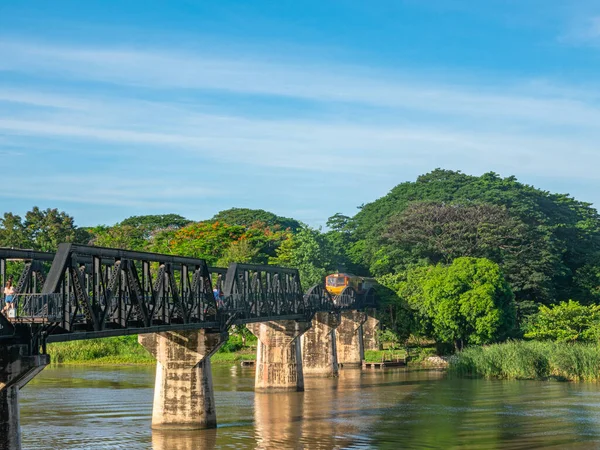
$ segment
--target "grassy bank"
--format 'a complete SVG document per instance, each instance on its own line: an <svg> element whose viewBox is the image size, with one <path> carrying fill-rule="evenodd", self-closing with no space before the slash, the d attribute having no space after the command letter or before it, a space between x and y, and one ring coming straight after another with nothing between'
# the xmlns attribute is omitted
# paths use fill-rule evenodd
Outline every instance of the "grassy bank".
<svg viewBox="0 0 600 450"><path fill-rule="evenodd" d="M109 364L153 364L156 360L137 342L137 335L109 338L95 339L49 344L48 349L52 364L88 365ZM211 358L211 363L232 363L244 360L252 360L256 359L255 341L249 343L250 347L244 347L237 336L231 336L229 341L216 353ZM390 360L405 359L405 350L367 350L364 355L367 362L378 362L384 360Z"/></svg>
<svg viewBox="0 0 600 450"><path fill-rule="evenodd" d="M51 364L152 364L156 361L142 346L138 344L137 335L110 338L96 339L66 342L49 344L47 349L51 359Z"/></svg>
<svg viewBox="0 0 600 450"><path fill-rule="evenodd" d="M110 338L95 339L49 344L48 349L52 364L87 365L116 364L155 364L155 359L138 343L136 335ZM211 357L211 363L226 363L252 359L256 359L256 351L252 348L237 348L231 352L231 346L225 345L222 351L218 352Z"/></svg>
<svg viewBox="0 0 600 450"><path fill-rule="evenodd" d="M404 360L406 354L405 350L365 350L365 361L370 362L393 361L400 360Z"/></svg>
<svg viewBox="0 0 600 450"><path fill-rule="evenodd" d="M546 342L528 341L511 341L504 343L481 347L470 347L451 358L448 369L449 373L461 376L508 379L534 379L541 380L550 378L574 381L600 381L600 346L596 344Z"/></svg>

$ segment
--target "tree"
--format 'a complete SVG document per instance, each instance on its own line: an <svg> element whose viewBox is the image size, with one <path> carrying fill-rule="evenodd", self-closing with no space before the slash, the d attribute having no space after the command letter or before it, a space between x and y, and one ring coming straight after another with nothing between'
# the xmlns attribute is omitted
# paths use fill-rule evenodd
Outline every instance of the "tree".
<svg viewBox="0 0 600 450"><path fill-rule="evenodd" d="M301 223L297 220L276 215L273 213L260 209L236 208L229 208L231 209L221 211L214 216L211 220L213 221L224 222L230 225L250 226L257 222L261 223L268 227L275 228L277 227L283 230L289 229L294 232L301 227Z"/></svg>
<svg viewBox="0 0 600 450"><path fill-rule="evenodd" d="M193 222L178 214L164 214L160 215L151 215L133 216L124 220L117 225L133 227L134 228L142 228L148 234L160 229L179 229ZM147 239L150 236L146 236Z"/></svg>
<svg viewBox="0 0 600 450"><path fill-rule="evenodd" d="M230 263L261 263L259 255L260 249L254 246L246 239L240 239L240 240L232 242L227 248L217 262L217 266L222 267L228 267Z"/></svg>
<svg viewBox="0 0 600 450"><path fill-rule="evenodd" d="M600 248L600 219L596 210L587 203L578 201L567 195L550 193L518 182L515 177L503 178L494 173L487 173L479 177L447 170L436 169L432 172L421 176L414 182L402 183L391 190L389 194L371 203L364 205L351 220L353 243L349 253L354 255L374 273L379 274L395 270L399 267L421 262L414 254L389 243L385 238L391 218L400 214L416 202L427 202L446 205L459 204L484 204L504 207L511 218L518 220L521 227L521 234L542 244L538 252L533 250L517 259L521 265L527 266L516 280L515 274L518 267L509 269L503 260L503 268L513 287L519 301L526 299L546 303L553 303L558 298L577 298L586 302L593 301L595 294L589 290L588 278L577 276L582 266L598 264Z"/></svg>
<svg viewBox="0 0 600 450"><path fill-rule="evenodd" d="M259 222L255 223L250 226L230 225L223 222L217 221L213 222L199 222L190 224L178 230L162 230L153 237L149 246L151 251L205 259L210 266L218 264L227 265L231 262L249 262L261 264L266 264L271 257L275 256L277 250L282 243L290 237L290 232L278 229L274 230ZM243 261L235 261L239 257Z"/></svg>
<svg viewBox="0 0 600 450"><path fill-rule="evenodd" d="M350 251L353 247L354 241L352 223L350 217L337 213L327 220L327 226L330 230L324 234L324 239L330 255L332 267L336 272L349 272L361 275L369 275L368 270L362 265L356 263L356 259Z"/></svg>
<svg viewBox="0 0 600 450"><path fill-rule="evenodd" d="M331 270L331 260L327 250L323 236L319 231L308 227L302 227L299 231L289 239L282 242L276 253L276 257L270 259L269 263L275 265L298 268L303 289L306 290L315 284L322 283L325 277Z"/></svg>
<svg viewBox="0 0 600 450"><path fill-rule="evenodd" d="M169 234L171 238L163 250L166 253L203 259L210 265L215 265L218 260L233 241L240 239L244 233L245 229L241 226L231 226L221 222L197 222L184 227Z"/></svg>
<svg viewBox="0 0 600 450"><path fill-rule="evenodd" d="M489 258L500 265L518 301L534 298L554 298L553 275L565 271L559 256L554 250L550 232L541 233L537 228L529 226L519 219L511 216L504 206L475 203L454 203L416 202L408 205L399 215L391 217L383 238L386 242L379 252L385 257L373 266L380 271L401 271L404 265L423 261L428 264L449 263L460 256Z"/></svg>
<svg viewBox="0 0 600 450"><path fill-rule="evenodd" d="M103 247L117 248L121 249L141 251L147 250L149 244L146 238L146 231L142 228L129 225L116 225L112 227L96 227L91 230L93 237L91 241L92 245Z"/></svg>
<svg viewBox="0 0 600 450"><path fill-rule="evenodd" d="M450 266L440 265L414 268L398 291L399 295L405 298L424 325L424 330L440 343L454 343L456 349L462 349L465 344L484 344L505 338L513 330L515 318L514 297L497 264L483 258L462 257L455 259Z"/></svg>
<svg viewBox="0 0 600 450"><path fill-rule="evenodd" d="M593 305L585 306L576 301L570 300L567 302L561 302L551 307L541 305L538 314L533 318L524 337L540 340L544 340L549 339L561 342L572 342L576 341L591 342L596 342L600 336L600 305Z"/></svg>
<svg viewBox="0 0 600 450"><path fill-rule="evenodd" d="M29 248L33 248L33 243L27 230L20 216L7 212L6 212L0 222L0 247L19 248L25 249Z"/></svg>
<svg viewBox="0 0 600 450"><path fill-rule="evenodd" d="M406 272L402 274L388 274L377 278L376 294L377 300L378 317L381 321L382 328L391 332L401 341L407 340L411 333L420 331L417 328L414 320L415 316L412 312L405 298L398 295L398 291L406 280L404 276Z"/></svg>
<svg viewBox="0 0 600 450"><path fill-rule="evenodd" d="M74 224L74 219L64 212L53 209L40 210L37 206L26 213L24 225L29 238L33 243L35 249L48 252L54 251L58 248L58 244L65 242L77 242L88 238L83 234L79 234Z"/></svg>

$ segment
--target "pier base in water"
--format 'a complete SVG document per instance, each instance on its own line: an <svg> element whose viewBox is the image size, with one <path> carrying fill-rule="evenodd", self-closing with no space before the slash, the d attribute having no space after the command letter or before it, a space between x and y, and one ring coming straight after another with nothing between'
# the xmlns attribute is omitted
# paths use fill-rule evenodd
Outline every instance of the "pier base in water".
<svg viewBox="0 0 600 450"><path fill-rule="evenodd" d="M211 355L217 351L227 338L225 333L200 330L194 331L165 332L140 335L138 340L157 360L152 422L152 428L190 430L216 427L216 416L210 359Z"/></svg>
<svg viewBox="0 0 600 450"><path fill-rule="evenodd" d="M24 386L45 367L49 364L49 355L39 355L29 356L29 345L7 345L0 347L0 450L21 450L21 440L19 410L19 390Z"/></svg>
<svg viewBox="0 0 600 450"><path fill-rule="evenodd" d="M335 331L338 363L345 367L361 367L364 356L363 333L362 326L367 319L367 315L363 312L355 311L345 311L341 313L341 320L340 324Z"/></svg>
<svg viewBox="0 0 600 450"><path fill-rule="evenodd" d="M313 318L311 328L302 335L301 340L303 364L304 374L318 376L338 376L338 365L335 334L334 331L340 324L340 314L324 312L317 312Z"/></svg>
<svg viewBox="0 0 600 450"><path fill-rule="evenodd" d="M311 322L299 322L291 320L281 320L283 321L248 324L248 329L258 338L255 383L255 389L263 391L268 390L285 390L304 391L304 382L301 351L299 337L310 328Z"/></svg>

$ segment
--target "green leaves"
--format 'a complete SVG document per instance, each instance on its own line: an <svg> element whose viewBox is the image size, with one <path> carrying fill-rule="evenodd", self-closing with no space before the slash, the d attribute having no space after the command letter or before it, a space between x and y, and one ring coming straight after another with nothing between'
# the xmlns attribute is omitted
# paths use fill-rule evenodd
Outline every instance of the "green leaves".
<svg viewBox="0 0 600 450"><path fill-rule="evenodd" d="M350 247L356 262L362 262L376 275L402 271L414 264L450 263L455 258L465 256L489 259L499 264L519 302L532 301L550 304L561 298L580 298L584 303L600 300L592 267L600 267L600 219L597 212L590 205L563 194L552 194L518 182L514 177L503 178L492 172L478 177L447 170L438 169L419 177L416 182L399 183L388 195L366 205L349 221L341 222L346 229L352 230Z"/></svg>
<svg viewBox="0 0 600 450"><path fill-rule="evenodd" d="M567 302L562 302L552 307L540 306L538 314L533 317L526 333L524 337L540 340L550 339L561 342L572 342L576 341L587 342L596 342L600 336L600 305L594 305L585 306L576 301L570 300Z"/></svg>
<svg viewBox="0 0 600 450"><path fill-rule="evenodd" d="M303 289L307 289L312 286L318 283L322 283L332 264L331 259L331 255L328 251L324 237L319 231L308 227L302 227L299 231L281 245L276 252L276 257L269 260L269 263L275 265L298 268L300 275L300 279L303 285Z"/></svg>
<svg viewBox="0 0 600 450"><path fill-rule="evenodd" d="M75 226L73 218L64 212L54 209L41 210L35 206L31 211L27 211L24 222L20 216L6 212L0 222L0 247L28 248L43 251L55 251L59 243L70 242L87 243L89 235L86 231Z"/></svg>
<svg viewBox="0 0 600 450"><path fill-rule="evenodd" d="M460 349L465 343L482 344L505 338L514 326L515 314L513 295L497 264L483 258L472 258L465 257L455 259L450 266L439 265L426 267L416 267L407 271L405 281L399 283L398 295L406 300L418 318L422 334L435 338L438 342L453 343Z"/></svg>

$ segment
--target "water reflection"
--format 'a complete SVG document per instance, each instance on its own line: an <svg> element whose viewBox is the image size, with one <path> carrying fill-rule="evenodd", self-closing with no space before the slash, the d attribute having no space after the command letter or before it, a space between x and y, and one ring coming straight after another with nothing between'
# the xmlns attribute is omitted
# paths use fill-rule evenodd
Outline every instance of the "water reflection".
<svg viewBox="0 0 600 450"><path fill-rule="evenodd" d="M254 419L257 447L266 449L269 448L280 448L284 447L291 442L298 442L301 437L301 428L300 424L303 419L304 409L304 393L300 392L282 392L264 393L256 392L254 400Z"/></svg>
<svg viewBox="0 0 600 450"><path fill-rule="evenodd" d="M174 431L152 430L152 449L157 450L199 450L197 449L210 450L215 449L217 444L217 429L210 430L188 431Z"/></svg>
<svg viewBox="0 0 600 450"><path fill-rule="evenodd" d="M600 385L580 383L494 381L449 379L441 372L395 369L383 371L341 370L339 378L307 378L305 393L254 393L254 370L250 368L216 366L213 373L219 429L192 432L154 431L150 429L154 376L154 367L48 368L22 390L21 406L24 449L186 449L212 449L295 448L318 449L351 448L491 448L511 449L534 448L587 448L600 446Z"/></svg>

